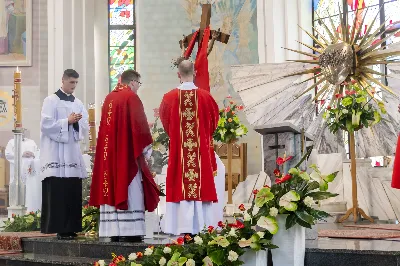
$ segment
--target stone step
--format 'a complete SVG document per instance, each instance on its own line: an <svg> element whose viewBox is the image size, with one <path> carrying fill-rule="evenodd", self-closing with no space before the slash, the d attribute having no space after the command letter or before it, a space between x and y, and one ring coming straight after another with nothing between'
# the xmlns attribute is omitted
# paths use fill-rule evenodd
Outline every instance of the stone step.
<svg viewBox="0 0 400 266"><path fill-rule="evenodd" d="M97 258L110 258L112 253L119 255L127 256L131 253L141 251L141 252L150 245L155 245L163 243L160 241L154 240L149 245L149 242L143 243L129 243L101 242L96 239L87 239L67 240L58 240L52 236L48 238L27 238L22 240L23 249L25 253L39 255L44 254L57 257L61 256L74 257Z"/></svg>

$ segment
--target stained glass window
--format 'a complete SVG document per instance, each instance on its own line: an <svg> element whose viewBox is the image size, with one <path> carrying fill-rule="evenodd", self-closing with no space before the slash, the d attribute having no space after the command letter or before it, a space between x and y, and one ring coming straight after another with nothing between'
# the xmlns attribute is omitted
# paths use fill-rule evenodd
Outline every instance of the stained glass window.
<svg viewBox="0 0 400 266"><path fill-rule="evenodd" d="M113 89L118 82L118 80L123 71L130 69L135 69L135 11L134 0L109 0L109 63L110 85L110 89Z"/></svg>

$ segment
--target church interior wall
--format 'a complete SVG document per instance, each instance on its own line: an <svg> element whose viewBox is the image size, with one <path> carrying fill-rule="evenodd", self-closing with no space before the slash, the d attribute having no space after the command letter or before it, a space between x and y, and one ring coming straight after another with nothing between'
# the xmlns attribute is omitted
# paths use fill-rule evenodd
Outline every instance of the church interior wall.
<svg viewBox="0 0 400 266"><path fill-rule="evenodd" d="M48 62L47 49L48 43L47 12L47 0L32 0L32 66L20 67L22 74L22 119L23 127L27 128L30 136L35 142L39 143L40 135L40 113L42 102L47 95L47 68ZM0 91L4 91L10 96L12 96L13 84L13 74L16 67L0 67ZM12 136L13 121L12 119L4 125L0 126L0 146L4 147ZM13 112L13 110L6 110L9 112Z"/></svg>

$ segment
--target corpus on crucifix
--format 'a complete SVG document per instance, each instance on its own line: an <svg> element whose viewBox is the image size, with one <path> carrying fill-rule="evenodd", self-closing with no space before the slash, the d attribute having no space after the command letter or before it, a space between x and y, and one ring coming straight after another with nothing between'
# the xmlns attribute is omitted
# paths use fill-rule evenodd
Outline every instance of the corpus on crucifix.
<svg viewBox="0 0 400 266"><path fill-rule="evenodd" d="M199 48L196 57L195 65L196 75L195 83L197 87L203 88L210 91L209 78L208 65L208 61L207 57L211 52L214 45L215 41L218 41L227 44L229 39L230 35L224 33L219 30L218 31L210 29L211 10L211 4L203 4L202 7L202 12L200 25L200 29L193 33L189 35L183 37L183 39L179 41L180 46L182 50L182 56L174 63L177 67L182 60L188 59L191 55L195 44L198 42L198 46Z"/></svg>

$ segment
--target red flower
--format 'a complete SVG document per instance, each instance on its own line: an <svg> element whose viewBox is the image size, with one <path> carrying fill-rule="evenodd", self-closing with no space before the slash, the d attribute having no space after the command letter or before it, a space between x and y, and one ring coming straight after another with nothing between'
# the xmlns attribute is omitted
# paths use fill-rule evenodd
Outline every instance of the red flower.
<svg viewBox="0 0 400 266"><path fill-rule="evenodd" d="M34 212L32 211L28 214L33 215L34 215Z"/></svg>
<svg viewBox="0 0 400 266"><path fill-rule="evenodd" d="M255 195L257 195L259 191L260 190L255 189L255 191L254 189L252 193Z"/></svg>
<svg viewBox="0 0 400 266"><path fill-rule="evenodd" d="M281 165L290 160L294 157L293 156L289 156L285 158L279 157L277 158L276 163L279 165Z"/></svg>
<svg viewBox="0 0 400 266"><path fill-rule="evenodd" d="M12 217L13 218L17 217L16 216L13 212Z"/></svg>
<svg viewBox="0 0 400 266"><path fill-rule="evenodd" d="M229 106L225 108L225 112L229 112L231 109L231 107Z"/></svg>
<svg viewBox="0 0 400 266"><path fill-rule="evenodd" d="M95 263L94 261L94 266L100 266L99 262L97 260Z"/></svg>
<svg viewBox="0 0 400 266"><path fill-rule="evenodd" d="M192 240L192 237L188 234L186 234L184 238L185 238L186 242L188 242ZM154 247L153 246L153 248L154 248Z"/></svg>
<svg viewBox="0 0 400 266"><path fill-rule="evenodd" d="M214 228L213 226L209 226L208 228L208 232L211 233L213 232Z"/></svg>
<svg viewBox="0 0 400 266"><path fill-rule="evenodd" d="M153 249L154 249L154 246L148 246L148 248Z"/></svg>
<svg viewBox="0 0 400 266"><path fill-rule="evenodd" d="M225 227L225 224L221 221L218 222L218 227L223 228Z"/></svg>
<svg viewBox="0 0 400 266"><path fill-rule="evenodd" d="M169 244L165 244L165 247L169 247L173 244L167 243Z"/></svg>
<svg viewBox="0 0 400 266"><path fill-rule="evenodd" d="M328 106L327 109L330 110L331 110L331 106Z"/></svg>
<svg viewBox="0 0 400 266"><path fill-rule="evenodd" d="M356 80L352 80L351 82L353 85L357 83L357 81Z"/></svg>
<svg viewBox="0 0 400 266"><path fill-rule="evenodd" d="M381 166L380 162L376 161L375 166Z"/></svg>
<svg viewBox="0 0 400 266"><path fill-rule="evenodd" d="M229 94L226 98L230 99L231 98L233 97L230 95Z"/></svg>
<svg viewBox="0 0 400 266"><path fill-rule="evenodd" d="M179 237L176 241L177 244L179 245L183 245L184 243L184 238L183 237Z"/></svg>
<svg viewBox="0 0 400 266"><path fill-rule="evenodd" d="M240 212L241 211L245 211L246 209L244 205L245 204L240 204L239 207Z"/></svg>
<svg viewBox="0 0 400 266"><path fill-rule="evenodd" d="M275 180L276 184L279 184L287 181L291 179L293 177L289 174L285 175L283 178L279 178Z"/></svg>
<svg viewBox="0 0 400 266"><path fill-rule="evenodd" d="M138 259L139 259L143 257L143 253L141 252L137 252L136 255Z"/></svg>
<svg viewBox="0 0 400 266"><path fill-rule="evenodd" d="M346 95L350 95L350 91L348 90L346 90L345 93Z"/></svg>
<svg viewBox="0 0 400 266"><path fill-rule="evenodd" d="M234 102L232 101L230 101L230 104L234 104Z"/></svg>
<svg viewBox="0 0 400 266"><path fill-rule="evenodd" d="M155 108L153 109L154 113L154 117L156 117L156 118L160 116L159 113L159 108Z"/></svg>
<svg viewBox="0 0 400 266"><path fill-rule="evenodd" d="M117 264L112 262L112 263L109 264L109 266L117 266Z"/></svg>
<svg viewBox="0 0 400 266"><path fill-rule="evenodd" d="M244 109L244 106L242 105L238 105L237 107L237 111L238 110L240 111Z"/></svg>
<svg viewBox="0 0 400 266"><path fill-rule="evenodd" d="M235 221L237 222L233 224L229 224L229 226L233 228L240 229L244 228L244 224L238 220Z"/></svg>
<svg viewBox="0 0 400 266"><path fill-rule="evenodd" d="M323 105L325 104L325 100L320 100L320 104Z"/></svg>
<svg viewBox="0 0 400 266"><path fill-rule="evenodd" d="M125 261L125 258L121 255L120 255L116 257L112 260L112 263L119 264L117 263L121 262Z"/></svg>
<svg viewBox="0 0 400 266"><path fill-rule="evenodd" d="M342 94L338 93L334 95L336 96L335 97L338 99L342 98L344 96Z"/></svg>
<svg viewBox="0 0 400 266"><path fill-rule="evenodd" d="M274 172L273 172L276 177L279 177L281 174L279 170L280 169L275 169Z"/></svg>
<svg viewBox="0 0 400 266"><path fill-rule="evenodd" d="M155 123L148 123L149 127L152 128L153 128L154 124Z"/></svg>

